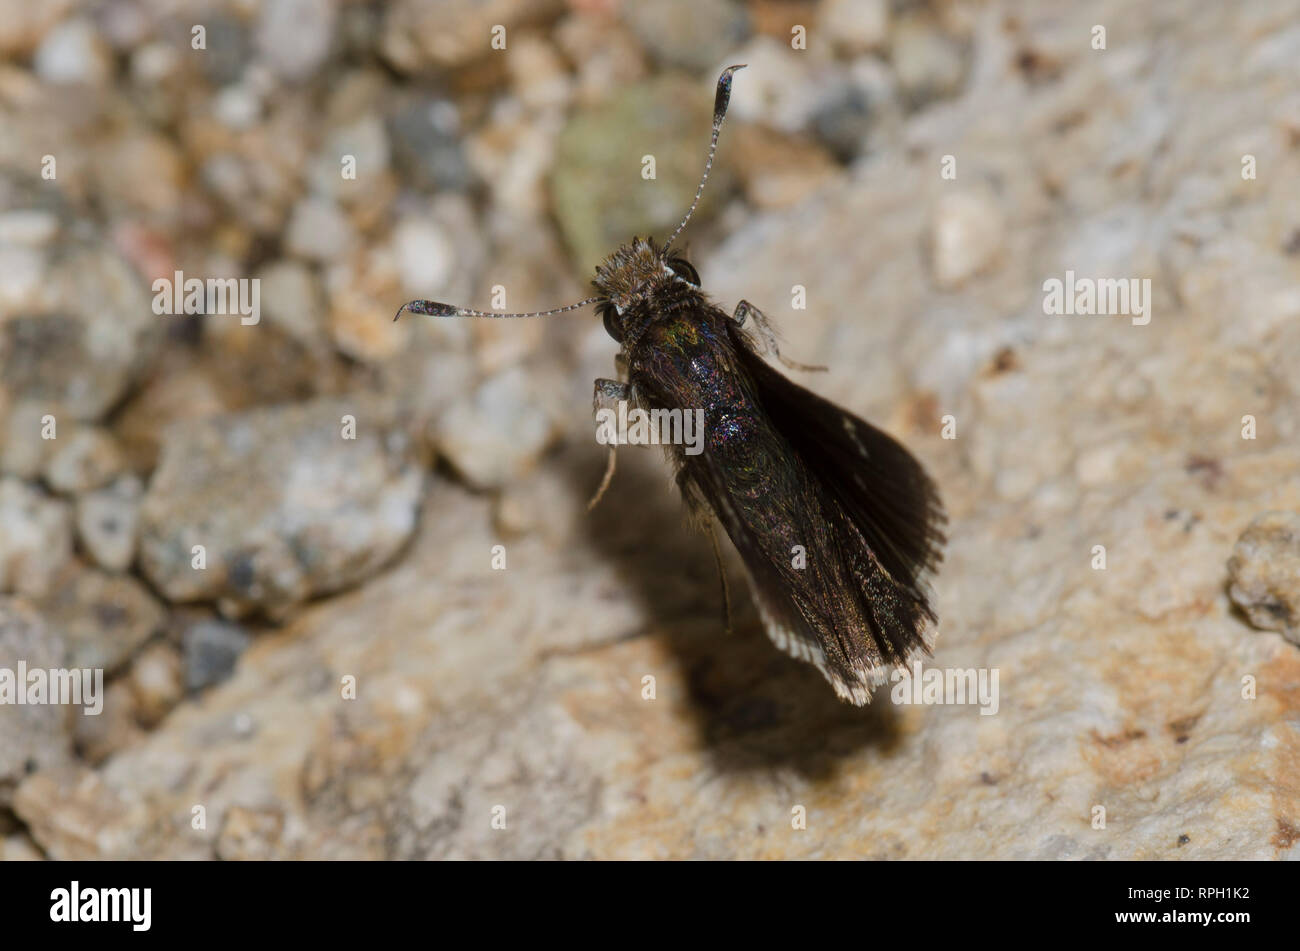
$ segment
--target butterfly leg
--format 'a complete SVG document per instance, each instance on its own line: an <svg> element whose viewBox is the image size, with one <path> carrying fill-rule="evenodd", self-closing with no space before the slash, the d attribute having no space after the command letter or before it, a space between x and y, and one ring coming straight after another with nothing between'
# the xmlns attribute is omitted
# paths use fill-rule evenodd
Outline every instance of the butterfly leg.
<svg viewBox="0 0 1300 951"><path fill-rule="evenodd" d="M732 609L729 584L716 533L716 525L711 522L708 529L720 580L724 611L725 628L726 634L731 634L733 630L732 621Z"/></svg>
<svg viewBox="0 0 1300 951"><path fill-rule="evenodd" d="M610 409L616 412L619 401L630 401L632 397L632 387L628 383L603 378L595 380L593 396L593 415L604 409ZM614 475L616 458L616 443L610 443L607 468L600 484L587 506L588 511L592 510L599 502L608 488ZM616 360L616 366L621 376L626 378L626 359Z"/></svg>
<svg viewBox="0 0 1300 951"><path fill-rule="evenodd" d="M747 319L752 317L754 325L767 351L771 352L783 365L790 369L809 371L825 371L826 367L800 363L784 357L779 350L776 333L769 320L762 312L747 301L742 299L738 304L731 319L739 326L743 327Z"/></svg>

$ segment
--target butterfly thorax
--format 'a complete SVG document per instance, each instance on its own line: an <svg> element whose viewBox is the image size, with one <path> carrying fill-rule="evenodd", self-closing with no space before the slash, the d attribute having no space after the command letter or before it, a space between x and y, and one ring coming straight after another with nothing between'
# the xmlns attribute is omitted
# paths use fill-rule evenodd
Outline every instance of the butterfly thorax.
<svg viewBox="0 0 1300 951"><path fill-rule="evenodd" d="M690 264L667 248L657 245L653 239L635 239L621 247L597 267L593 285L603 299L597 307L608 333L628 351L636 349L637 343L650 326L680 313L697 309L706 302L698 286L698 275Z"/></svg>

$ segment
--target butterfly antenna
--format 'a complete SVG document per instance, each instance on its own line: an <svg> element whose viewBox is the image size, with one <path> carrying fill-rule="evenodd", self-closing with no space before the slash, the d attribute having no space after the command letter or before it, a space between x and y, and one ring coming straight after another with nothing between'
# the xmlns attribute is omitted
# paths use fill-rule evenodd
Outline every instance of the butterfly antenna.
<svg viewBox="0 0 1300 951"><path fill-rule="evenodd" d="M738 70L744 68L746 64L739 64L724 69L717 82L713 115L711 139L704 171L693 200L687 212L679 224L666 241L665 247L669 247L689 222L699 203L711 170L719 138L720 131L730 100L733 74Z"/></svg>
<svg viewBox="0 0 1300 951"><path fill-rule="evenodd" d="M507 313L475 310L429 300L413 300L402 305L393 319L395 321L406 311L416 314L439 317L454 317L525 318L550 316L574 310L598 302L601 297L590 297L572 304L544 311L521 313Z"/></svg>

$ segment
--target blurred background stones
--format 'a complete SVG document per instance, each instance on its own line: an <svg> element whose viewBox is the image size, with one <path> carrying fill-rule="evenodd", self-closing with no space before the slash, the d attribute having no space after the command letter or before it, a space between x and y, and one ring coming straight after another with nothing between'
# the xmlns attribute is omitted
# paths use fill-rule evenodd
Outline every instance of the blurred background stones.
<svg viewBox="0 0 1300 951"><path fill-rule="evenodd" d="M25 777L45 767L61 765L69 759L71 748L71 712L64 706L46 705L7 705L4 709L4 729L0 731L0 808L9 808L14 790ZM21 661L33 668L59 666L63 663L64 646L58 630L47 627L43 618L27 604L15 598L0 597L0 666L14 672Z"/></svg>
<svg viewBox="0 0 1300 951"><path fill-rule="evenodd" d="M418 438L395 422L390 411L373 400L333 398L214 417L192 425L175 425L165 439L161 458L140 507L140 560L143 573L171 602L215 601L224 614L237 617L259 610L279 618L309 596L334 592L371 574L400 550L414 528L424 473Z"/></svg>
<svg viewBox="0 0 1300 951"><path fill-rule="evenodd" d="M1288 4L1090 2L1052 10L1032 0L488 0L215 0L200 5L159 0L0 0L0 667L84 665L105 669L104 710L0 704L0 858L859 857L1140 858L1295 857L1300 835L1296 549L1300 503L1300 43ZM935 666L998 668L1003 692L996 717L970 707L840 706L816 672L777 653L740 594L734 635L725 636L709 540L688 530L659 453L624 449L609 495L587 515L606 457L591 435L591 379L612 374L615 347L589 312L538 322L391 317L413 296L510 311L549 308L585 296L593 264L633 235L666 236L689 203L702 167L717 71L743 62L705 200L683 240L708 289L729 312L743 296L775 320L789 356L831 368L803 382L904 438L937 477L952 518ZM1044 315L1044 283L1078 276L1152 279L1151 322ZM256 278L258 313L159 313L157 284ZM508 832L489 827L493 807L506 807ZM793 806L807 808L808 829L790 830ZM744 592L739 566L726 551L733 592Z"/></svg>

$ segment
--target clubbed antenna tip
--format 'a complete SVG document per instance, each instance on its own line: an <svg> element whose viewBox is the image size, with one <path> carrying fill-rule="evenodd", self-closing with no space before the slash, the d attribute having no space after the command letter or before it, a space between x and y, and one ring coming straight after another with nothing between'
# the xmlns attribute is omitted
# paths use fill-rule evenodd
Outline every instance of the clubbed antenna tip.
<svg viewBox="0 0 1300 951"><path fill-rule="evenodd" d="M460 310L452 305L428 300L413 300L402 305L393 318L394 322L406 311L421 315L436 316L456 316Z"/></svg>
<svg viewBox="0 0 1300 951"><path fill-rule="evenodd" d="M733 73L744 68L746 64L738 64L725 68L719 78L716 87L711 138L704 171L691 204L684 217L665 243L665 247L669 247L689 222L699 203L710 173L716 151L721 127L728 108L731 94Z"/></svg>

